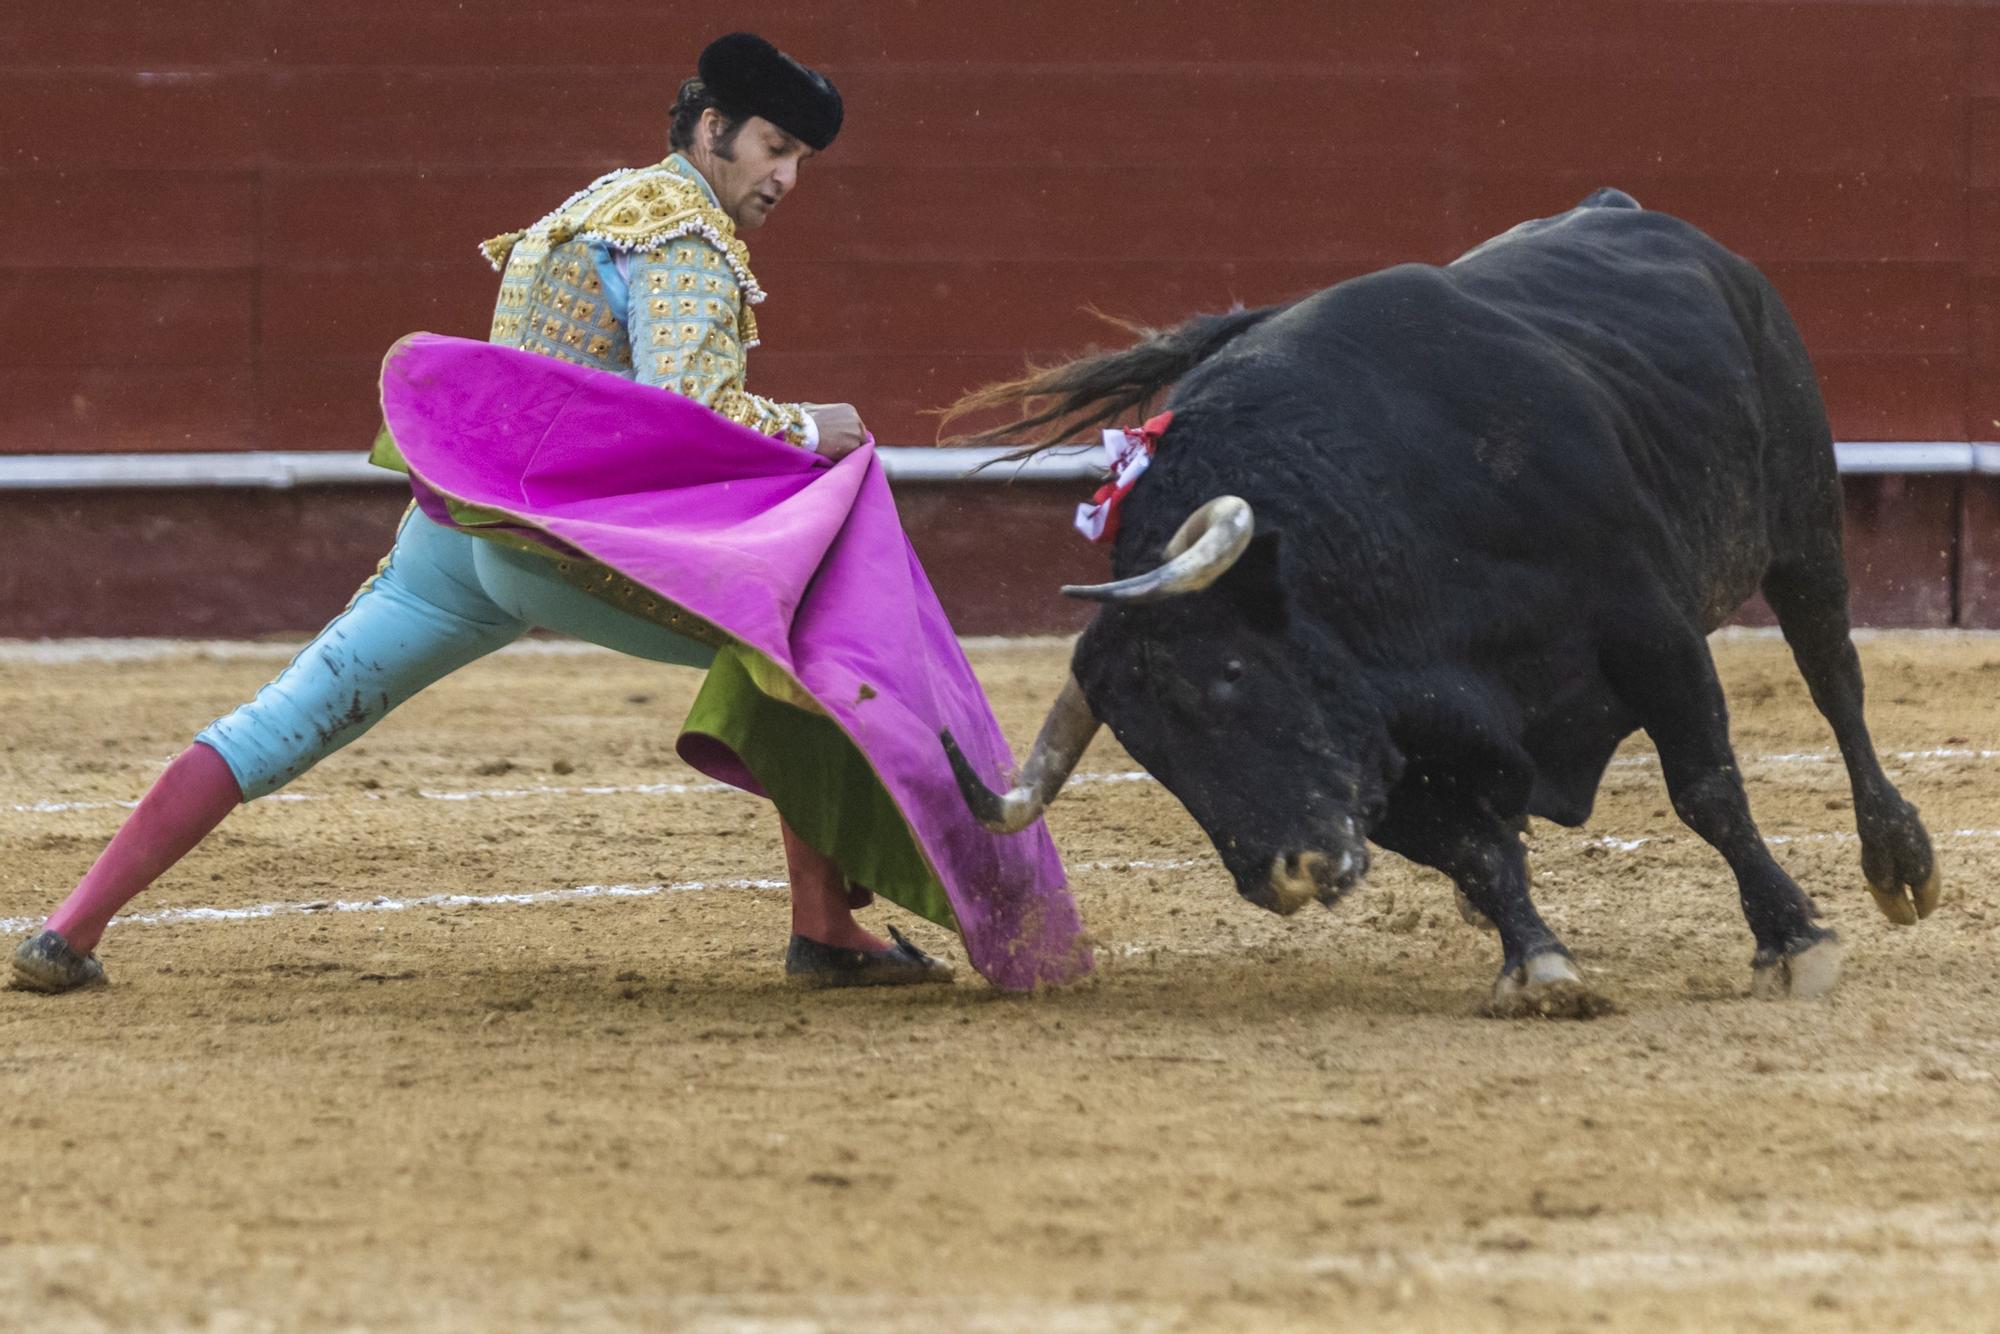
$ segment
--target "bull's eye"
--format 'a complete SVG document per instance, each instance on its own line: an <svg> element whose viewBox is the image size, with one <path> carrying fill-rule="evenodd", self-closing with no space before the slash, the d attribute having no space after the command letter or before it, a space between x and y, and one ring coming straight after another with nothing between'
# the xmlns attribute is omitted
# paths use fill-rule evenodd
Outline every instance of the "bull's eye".
<svg viewBox="0 0 2000 1334"><path fill-rule="evenodd" d="M1207 705L1211 711L1231 709L1237 702L1239 693L1237 685L1245 669L1240 661L1232 659L1225 664L1219 679L1212 680L1204 692Z"/></svg>

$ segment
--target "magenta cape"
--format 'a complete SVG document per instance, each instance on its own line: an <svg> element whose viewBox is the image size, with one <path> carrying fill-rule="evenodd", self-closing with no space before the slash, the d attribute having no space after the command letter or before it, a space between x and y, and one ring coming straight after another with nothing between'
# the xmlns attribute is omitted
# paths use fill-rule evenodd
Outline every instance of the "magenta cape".
<svg viewBox="0 0 2000 1334"><path fill-rule="evenodd" d="M444 519L438 495L502 513L529 531L602 562L767 657L821 705L873 769L946 892L973 965L996 984L1014 989L1071 981L1093 964L1055 847L1042 824L1015 836L989 833L967 811L938 738L948 728L980 772L999 780L1012 772L1011 750L903 532L879 458L865 447L837 463L739 426L680 396L585 368L482 342L418 333L398 343L383 363L384 418L428 513ZM682 737L683 758L720 781L760 791L737 755L706 738Z"/></svg>

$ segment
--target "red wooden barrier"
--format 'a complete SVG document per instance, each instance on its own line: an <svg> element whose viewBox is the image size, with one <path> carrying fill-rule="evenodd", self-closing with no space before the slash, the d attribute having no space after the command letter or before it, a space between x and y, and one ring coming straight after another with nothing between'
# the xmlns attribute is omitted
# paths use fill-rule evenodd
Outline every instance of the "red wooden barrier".
<svg viewBox="0 0 2000 1334"><path fill-rule="evenodd" d="M831 70L847 93L850 129L752 247L773 296L757 378L771 393L855 398L886 440L929 441L930 409L981 379L1096 338L1086 303L1153 321L1286 297L1398 259L1442 260L1491 232L1613 182L1699 223L1770 268L1816 350L1843 438L2000 438L1992 366L2000 170L2000 11L1962 4L1775 0L1397 0L1099 3L1025 2L1000 8L750 2L728 12ZM708 31L675 31L655 6L605 1L548 7L522 0L444 7L371 0L308 9L268 3L17 0L0 19L0 311L0 451L348 447L371 427L367 366L403 331L482 332L494 286L472 249L483 236L531 221L599 169L661 154L663 108Z"/></svg>
<svg viewBox="0 0 2000 1334"><path fill-rule="evenodd" d="M847 95L850 128L751 246L771 298L752 384L779 397L852 398L888 442L930 441L933 409L973 385L1103 337L1084 305L1152 321L1293 295L1401 259L1439 260L1524 217L1559 210L1602 183L1689 218L1764 265L1798 314L1842 439L2000 440L2000 7L1943 0L1233 0L1024 0L1002 7L745 0L707 23L757 28L833 74ZM390 340L414 328L483 333L495 285L473 244L535 218L600 169L661 155L665 104L710 30L639 0L487 0L463 7L371 0L308 7L257 0L15 0L0 15L0 453L360 448L374 428L373 369ZM2000 615L1984 482L1856 483L1851 528L1867 615L1932 623ZM157 512L191 533L214 497L70 503L77 521L102 532ZM209 512L313 525L312 501L238 497ZM104 621L4 601L9 624L117 626L119 594L105 592ZM52 537L46 496L0 501L17 531ZM363 574L372 536L350 560L324 547L328 598ZM1042 625L1069 616L1001 598L992 615ZM183 621L276 629L253 610ZM351 528L344 500L326 510L329 531Z"/></svg>

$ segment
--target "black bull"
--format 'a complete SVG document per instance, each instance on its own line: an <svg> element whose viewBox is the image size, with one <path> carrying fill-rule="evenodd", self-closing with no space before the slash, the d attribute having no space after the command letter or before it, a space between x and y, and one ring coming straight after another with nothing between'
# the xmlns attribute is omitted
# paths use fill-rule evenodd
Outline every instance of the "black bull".
<svg viewBox="0 0 2000 1334"><path fill-rule="evenodd" d="M1105 604L1075 649L1072 678L1009 795L995 795L946 742L969 802L996 828L1020 828L1054 795L1100 722L1189 809L1250 901L1282 912L1335 897L1366 873L1369 841L1446 874L1503 942L1498 1003L1543 1012L1586 1012L1598 1006L1532 902L1522 834L1527 816L1582 824L1616 746L1638 727L1655 743L1677 815L1728 860L1755 943L1753 991L1814 995L1838 978L1838 945L1807 897L1769 854L1751 817L1705 635L1761 588L1848 766L1867 883L1891 920L1911 924L1935 906L1939 879L1925 828L1880 769L1863 718L1863 679L1849 633L1841 539L1842 502L1829 428L1808 356L1776 292L1753 267L1689 225L1607 189L1566 214L1520 225L1444 267L1409 264L1353 279L1285 306L1197 318L1126 350L1074 362L968 399L970 405L1055 403L1013 424L1062 431L1113 418L1170 386L1171 419L1152 467L1124 504L1111 585L1064 590Z"/></svg>

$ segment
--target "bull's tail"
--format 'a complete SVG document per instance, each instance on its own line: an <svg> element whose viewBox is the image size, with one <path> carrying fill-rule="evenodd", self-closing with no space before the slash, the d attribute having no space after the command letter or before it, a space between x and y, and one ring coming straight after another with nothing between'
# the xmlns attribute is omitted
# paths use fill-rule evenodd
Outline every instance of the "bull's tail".
<svg viewBox="0 0 2000 1334"><path fill-rule="evenodd" d="M1111 321L1141 338L1133 347L1031 370L1019 379L989 385L966 394L942 415L944 424L970 414L1012 407L1019 415L1013 421L957 438L958 443L1026 442L1031 451L1061 442L1091 428L1108 424L1139 408L1240 335L1288 307L1289 303L1216 315L1200 315L1170 329L1157 330L1115 319Z"/></svg>

